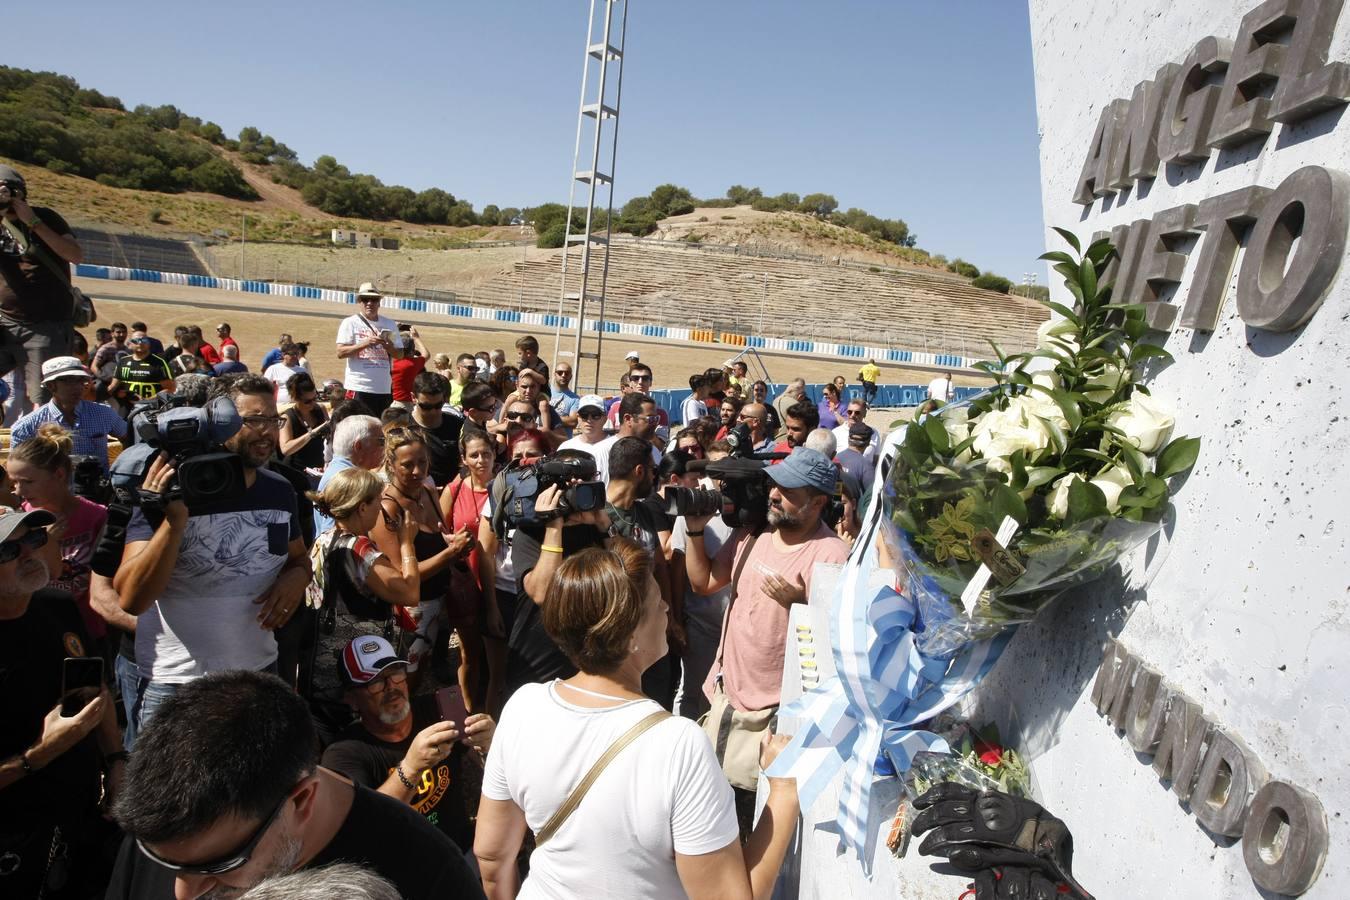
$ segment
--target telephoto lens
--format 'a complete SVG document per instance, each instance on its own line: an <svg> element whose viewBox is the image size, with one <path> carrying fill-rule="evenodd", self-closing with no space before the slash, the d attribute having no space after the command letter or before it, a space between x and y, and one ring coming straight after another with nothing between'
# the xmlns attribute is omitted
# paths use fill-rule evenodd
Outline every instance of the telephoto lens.
<svg viewBox="0 0 1350 900"><path fill-rule="evenodd" d="M720 491L689 488L671 485L664 488L662 496L665 502L665 513L669 516L709 516L722 514L724 506L724 498Z"/></svg>

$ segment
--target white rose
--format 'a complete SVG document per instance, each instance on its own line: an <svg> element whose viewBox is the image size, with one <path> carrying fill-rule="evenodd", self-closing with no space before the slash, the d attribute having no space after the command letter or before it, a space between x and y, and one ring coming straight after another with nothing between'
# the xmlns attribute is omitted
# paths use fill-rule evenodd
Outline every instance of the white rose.
<svg viewBox="0 0 1350 900"><path fill-rule="evenodd" d="M989 462L989 467L995 471L1009 472L1011 468L1006 459L1020 449L1029 461L1033 459L1050 444L1050 434L1045 424L1035 411L1038 407L1025 396L1012 398L1007 409L990 411L977 420L971 432L974 436L972 448Z"/></svg>
<svg viewBox="0 0 1350 900"><path fill-rule="evenodd" d="M1141 451L1147 454L1155 453L1163 447L1169 439L1175 424L1175 416L1171 409L1157 399L1136 391L1129 400L1115 407L1107 417L1107 423L1123 432L1126 439Z"/></svg>
<svg viewBox="0 0 1350 900"><path fill-rule="evenodd" d="M1116 466L1093 478L1089 483L1099 488L1104 494L1109 512L1114 513L1118 511L1120 494L1124 488L1133 485L1134 481L1132 476L1128 469L1120 466Z"/></svg>
<svg viewBox="0 0 1350 900"><path fill-rule="evenodd" d="M1108 362L1104 364L1100 371L1090 376L1083 392L1092 402L1101 403L1107 402L1128 379L1130 373L1128 368L1123 369L1117 364Z"/></svg>
<svg viewBox="0 0 1350 900"><path fill-rule="evenodd" d="M1046 499L1047 508L1049 515L1055 518L1062 519L1067 515L1068 507L1069 490L1074 481L1083 481L1082 476L1077 473L1071 473L1060 478L1052 487Z"/></svg>
<svg viewBox="0 0 1350 900"><path fill-rule="evenodd" d="M969 410L965 407L946 408L939 416L952 447L956 446L967 439L971 432L971 421L968 417ZM971 457L970 448L966 448L956 458L962 462L968 462Z"/></svg>
<svg viewBox="0 0 1350 900"><path fill-rule="evenodd" d="M1072 323L1064 319L1050 319L1040 325L1037 331L1037 349L1048 350L1060 357L1067 359L1070 352L1076 354L1079 348L1077 331ZM1066 346L1070 349L1066 353Z"/></svg>

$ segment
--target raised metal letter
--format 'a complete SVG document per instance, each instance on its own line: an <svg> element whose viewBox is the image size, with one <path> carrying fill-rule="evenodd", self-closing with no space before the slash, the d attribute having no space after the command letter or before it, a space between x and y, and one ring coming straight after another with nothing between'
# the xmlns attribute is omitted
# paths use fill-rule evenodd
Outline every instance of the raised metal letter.
<svg viewBox="0 0 1350 900"><path fill-rule="evenodd" d="M1169 63L1162 66L1152 81L1143 81L1136 85L1124 116L1118 123L1108 187L1119 190L1127 189L1137 180L1155 178L1159 163L1157 136L1164 103L1179 68L1176 64Z"/></svg>
<svg viewBox="0 0 1350 900"><path fill-rule="evenodd" d="M1210 83L1212 74L1224 71L1230 58L1232 41L1209 36L1198 42L1182 64L1180 73L1174 81L1160 124L1158 136L1158 155L1163 162L1186 162L1208 158L1211 152L1208 140L1220 87Z"/></svg>
<svg viewBox="0 0 1350 900"><path fill-rule="evenodd" d="M1280 77L1287 49L1273 39L1292 30L1299 0L1268 0L1244 16L1234 43L1229 68L1218 100L1209 142L1211 147L1233 147L1271 131L1274 123L1269 114L1271 100L1261 95Z"/></svg>
<svg viewBox="0 0 1350 900"><path fill-rule="evenodd" d="M1268 891L1284 895L1298 895L1308 890L1319 876L1328 849L1328 829L1325 811L1317 798L1307 791L1280 781L1269 781L1253 797L1243 833L1243 857L1249 872L1257 885Z"/></svg>
<svg viewBox="0 0 1350 900"><path fill-rule="evenodd" d="M1333 280L1345 250L1350 177L1319 166L1307 166L1289 175L1270 197L1253 227L1239 275L1237 297L1238 314L1251 327L1274 332L1290 331L1301 326L1316 312Z"/></svg>
<svg viewBox="0 0 1350 900"><path fill-rule="evenodd" d="M1170 332L1176 319L1178 308L1174 305L1160 300L1161 293L1167 286L1181 283L1187 260L1187 254L1175 252L1171 248L1175 241L1195 232L1194 221L1197 208L1190 203L1158 212L1152 219L1142 248L1138 269L1134 281L1138 287L1139 302L1146 304L1147 323L1151 329Z"/></svg>
<svg viewBox="0 0 1350 900"><path fill-rule="evenodd" d="M1137 752L1146 753L1153 752L1161 738L1170 692L1162 683L1161 676L1156 670L1141 664L1138 670L1131 700L1126 715L1126 734L1131 745Z"/></svg>
<svg viewBox="0 0 1350 900"><path fill-rule="evenodd" d="M1265 768L1240 738L1219 729L1215 729L1196 781L1191 803L1192 812L1201 823L1215 833L1231 836L1242 834L1248 802L1255 790L1266 782Z"/></svg>
<svg viewBox="0 0 1350 900"><path fill-rule="evenodd" d="M1203 716L1200 707L1182 693L1176 692L1169 707L1166 724L1152 764L1153 769L1162 779L1171 781L1171 789L1182 802L1190 801L1202 750L1212 726Z"/></svg>
<svg viewBox="0 0 1350 900"><path fill-rule="evenodd" d="M1260 214L1271 191L1265 188L1250 186L1202 201L1199 205L1195 225L1206 231L1198 250L1197 264L1189 286L1180 321L1182 326L1210 333L1216 328L1230 284L1233 264L1241 237Z"/></svg>
<svg viewBox="0 0 1350 900"><path fill-rule="evenodd" d="M1075 189L1073 202L1086 206L1091 205L1096 197L1104 196L1114 192L1107 184L1112 167L1112 155L1115 147L1118 125L1125 112L1127 105L1126 101L1118 99L1112 101L1103 109L1089 147L1089 151Z"/></svg>
<svg viewBox="0 0 1350 900"><path fill-rule="evenodd" d="M1301 0L1297 22L1285 55L1286 62L1272 101L1271 114L1273 119L1282 123L1293 123L1328 108L1344 104L1350 97L1350 66L1343 62L1327 63L1328 48L1335 31L1343 0Z"/></svg>

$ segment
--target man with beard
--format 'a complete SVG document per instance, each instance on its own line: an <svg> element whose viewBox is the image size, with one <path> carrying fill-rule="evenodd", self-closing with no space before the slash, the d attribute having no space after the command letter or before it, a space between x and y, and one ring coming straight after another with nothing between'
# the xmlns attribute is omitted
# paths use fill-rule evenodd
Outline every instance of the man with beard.
<svg viewBox="0 0 1350 900"><path fill-rule="evenodd" d="M361 785L410 805L465 851L472 847L473 832L461 770L472 749L481 757L489 749L495 725L489 715L478 713L465 718L465 735L459 733L454 722L441 720L430 693L410 700L406 660L399 657L386 638L364 634L347 643L338 660L338 673L344 688L343 698L359 717L325 749L322 759L323 765Z"/></svg>
<svg viewBox="0 0 1350 900"><path fill-rule="evenodd" d="M232 401L244 424L224 445L237 455L243 467L243 490L192 512L176 494L175 465L162 453L147 470L142 489L162 511L162 520L152 526L143 502L128 524L123 560L114 580L124 610L137 618L136 655L141 675L135 712L142 732L158 705L189 682L210 673L229 669L276 670L278 652L274 632L294 615L312 576L310 561L302 539L295 491L284 478L263 468L276 450L281 423L270 381L252 374L229 378L221 395Z"/></svg>
<svg viewBox="0 0 1350 900"><path fill-rule="evenodd" d="M753 536L741 530L722 546L715 559L710 559L703 544L704 529L711 517L686 517L685 564L690 589L705 596L731 584L732 594L715 663L704 682L704 692L716 707L716 695L723 692L733 708L745 712L775 709L779 704L790 605L806 602L815 563L843 563L849 548L822 520L822 514L834 494L838 472L832 460L815 450L801 446L780 464L765 469L772 482L767 529ZM737 787L739 810L753 802L754 792Z"/></svg>
<svg viewBox="0 0 1350 900"><path fill-rule="evenodd" d="M173 898L235 898L269 876L341 862L358 863L391 880L405 900L452 897L482 898L481 888L455 845L406 804L357 785L318 765L316 732L304 700L277 678L261 672L237 671L206 675L166 700L158 716L140 737L115 814L126 833L106 896L110 900L169 900Z"/></svg>
<svg viewBox="0 0 1350 900"><path fill-rule="evenodd" d="M784 438L773 447L773 451L789 453L797 447L804 446L808 435L819 426L820 417L817 405L809 400L802 400L787 408L784 427Z"/></svg>
<svg viewBox="0 0 1350 900"><path fill-rule="evenodd" d="M106 790L113 795L120 784L124 761L113 702L106 689L93 688L78 703L75 715L61 715L63 662L68 657L86 657L88 642L73 599L67 592L46 588L50 573L44 555L49 552L47 527L56 520L48 511L17 512L0 506L0 640L6 649L0 664L0 712L6 725L0 732L0 892L7 897L88 897L108 872L97 856L100 784L107 768ZM52 853L62 851L66 883L58 886L51 877Z"/></svg>

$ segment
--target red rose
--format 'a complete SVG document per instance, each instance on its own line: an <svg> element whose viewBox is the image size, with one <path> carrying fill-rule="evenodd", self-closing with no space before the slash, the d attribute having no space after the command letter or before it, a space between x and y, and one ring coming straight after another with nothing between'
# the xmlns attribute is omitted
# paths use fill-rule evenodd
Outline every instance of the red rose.
<svg viewBox="0 0 1350 900"><path fill-rule="evenodd" d="M997 747L992 747L980 753L979 758L981 762L987 765L994 766L998 765L1001 761L1003 750Z"/></svg>

